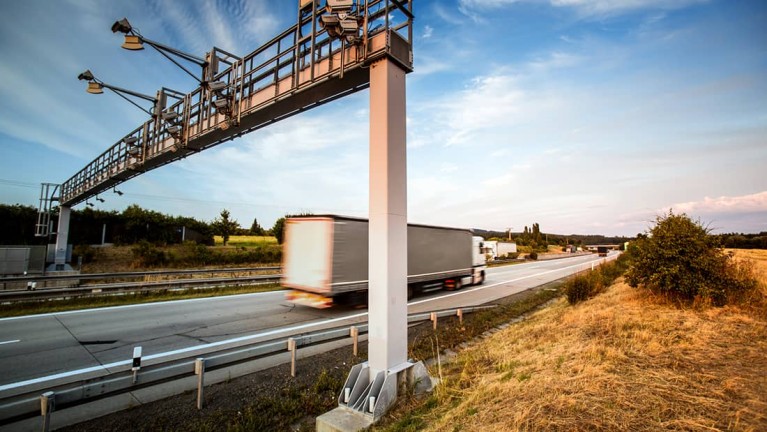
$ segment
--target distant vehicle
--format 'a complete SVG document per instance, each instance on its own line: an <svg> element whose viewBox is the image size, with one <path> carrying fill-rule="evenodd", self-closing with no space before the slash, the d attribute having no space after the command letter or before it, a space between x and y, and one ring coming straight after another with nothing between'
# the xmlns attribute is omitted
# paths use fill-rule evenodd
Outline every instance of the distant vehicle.
<svg viewBox="0 0 767 432"><path fill-rule="evenodd" d="M500 242L500 240L497 244L497 256L504 257L512 254L517 253L517 246L515 242Z"/></svg>
<svg viewBox="0 0 767 432"><path fill-rule="evenodd" d="M483 252L488 260L502 259L509 255L517 253L517 247L516 243L512 242L508 242L498 241L493 240L491 241L483 241Z"/></svg>
<svg viewBox="0 0 767 432"><path fill-rule="evenodd" d="M336 304L363 304L367 302L368 279L368 221L363 219L330 215L287 218L285 224L285 241L283 247L283 273L281 285L292 290L286 296L288 301L317 308L326 308ZM407 232L408 242L408 299L421 292L436 289L456 290L467 284L482 284L485 279L485 257L482 251L482 237L475 237L470 230L464 229L408 224Z"/></svg>
<svg viewBox="0 0 767 432"><path fill-rule="evenodd" d="M606 257L608 254L608 247L604 246L598 246L597 248L598 256L602 257Z"/></svg>

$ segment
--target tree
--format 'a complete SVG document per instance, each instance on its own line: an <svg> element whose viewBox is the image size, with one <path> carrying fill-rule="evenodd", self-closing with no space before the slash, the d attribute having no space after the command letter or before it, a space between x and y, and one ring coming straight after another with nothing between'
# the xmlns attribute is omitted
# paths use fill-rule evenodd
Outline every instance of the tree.
<svg viewBox="0 0 767 432"><path fill-rule="evenodd" d="M303 213L292 215L286 215L276 220L274 225L271 230L271 235L277 238L278 244L282 244L284 240L284 228L286 219L294 217L305 216L312 216L312 213L302 212Z"/></svg>
<svg viewBox="0 0 767 432"><path fill-rule="evenodd" d="M18 204L12 205L0 204L0 245L13 245L44 244L46 239L35 237L35 226L37 222L37 209L31 206L27 206Z"/></svg>
<svg viewBox="0 0 767 432"><path fill-rule="evenodd" d="M223 245L226 246L228 242L231 235L239 228L239 224L237 221L229 219L230 215L229 211L225 209L220 212L220 217L213 221L212 226L216 234L221 236L223 240Z"/></svg>
<svg viewBox="0 0 767 432"><path fill-rule="evenodd" d="M658 293L686 300L692 300L698 297L707 299L718 305L724 304L731 295L742 293L755 286L755 282L747 270L740 264L736 262L720 248L717 239L710 234L710 230L698 221L693 221L685 214L678 215L670 212L657 217L654 227L645 235L641 235L628 246L633 261L625 277L631 287L641 286Z"/></svg>
<svg viewBox="0 0 767 432"><path fill-rule="evenodd" d="M250 229L250 233L253 235L257 236L261 236L265 235L265 230L261 227L256 218L254 218L253 222Z"/></svg>
<svg viewBox="0 0 767 432"><path fill-rule="evenodd" d="M277 239L278 244L282 244L284 239L284 226L286 219L287 215L286 217L282 217L276 220L271 230L271 234Z"/></svg>

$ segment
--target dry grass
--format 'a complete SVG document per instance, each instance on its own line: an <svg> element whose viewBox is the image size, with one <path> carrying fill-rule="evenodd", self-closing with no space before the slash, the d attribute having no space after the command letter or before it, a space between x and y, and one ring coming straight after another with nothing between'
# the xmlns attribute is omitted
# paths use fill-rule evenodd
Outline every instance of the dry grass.
<svg viewBox="0 0 767 432"><path fill-rule="evenodd" d="M441 368L445 378L428 401L415 402L392 415L388 430L485 431L587 430L642 431L676 430L695 431L727 430L742 431L767 431L767 319L747 308L734 307L698 309L679 309L618 282L600 296L575 306L568 306L564 299L529 319L497 333L487 340L460 353L456 361ZM760 265L762 281L767 280L767 271Z"/></svg>
<svg viewBox="0 0 767 432"><path fill-rule="evenodd" d="M767 250L755 249L727 249L728 252L733 252L736 259L744 259L750 261L753 265L755 270L758 274L767 275Z"/></svg>

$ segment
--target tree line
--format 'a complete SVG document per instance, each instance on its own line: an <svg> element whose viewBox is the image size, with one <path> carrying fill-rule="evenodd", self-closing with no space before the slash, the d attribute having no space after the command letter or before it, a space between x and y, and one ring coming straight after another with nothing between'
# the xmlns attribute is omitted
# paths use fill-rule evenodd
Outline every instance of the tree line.
<svg viewBox="0 0 767 432"><path fill-rule="evenodd" d="M622 244L633 239L631 237L617 236L591 235L572 234L568 235L545 233L541 231L539 223L534 223L529 227L525 225L521 232L514 232L488 231L476 229L474 231L476 235L480 235L487 240L510 241L516 242L520 246L529 246L534 250L545 250L549 245L560 246L574 245L578 246L600 244Z"/></svg>
<svg viewBox="0 0 767 432"><path fill-rule="evenodd" d="M761 232L757 234L730 233L715 235L722 247L728 248L745 249L767 249L767 232Z"/></svg>
<svg viewBox="0 0 767 432"><path fill-rule="evenodd" d="M226 236L227 241L230 235L276 235L273 231L278 230L281 237L284 218L278 221L272 229L264 229L255 218L249 229L241 227L237 221L232 220L228 210L223 210L218 218L210 222L202 221L191 217L173 216L142 208L134 204L121 211L107 211L94 209L87 207L81 210L73 209L70 216L69 244L91 244L112 243L120 245L137 243L143 241L158 244L176 244L186 240L206 245L214 245L214 235ZM35 237L35 229L38 219L38 211L33 206L0 204L0 245L39 245L48 243L51 239ZM53 232L57 225L57 216L52 214Z"/></svg>

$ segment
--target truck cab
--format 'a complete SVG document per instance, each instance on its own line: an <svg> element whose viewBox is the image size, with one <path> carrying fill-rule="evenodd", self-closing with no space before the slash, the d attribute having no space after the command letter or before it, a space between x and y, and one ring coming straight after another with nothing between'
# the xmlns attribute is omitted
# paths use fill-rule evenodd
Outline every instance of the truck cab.
<svg viewBox="0 0 767 432"><path fill-rule="evenodd" d="M472 284L477 285L483 283L485 278L486 260L486 253L484 242L484 238L479 236L473 236L472 239L473 244L472 251L473 268L472 277Z"/></svg>

